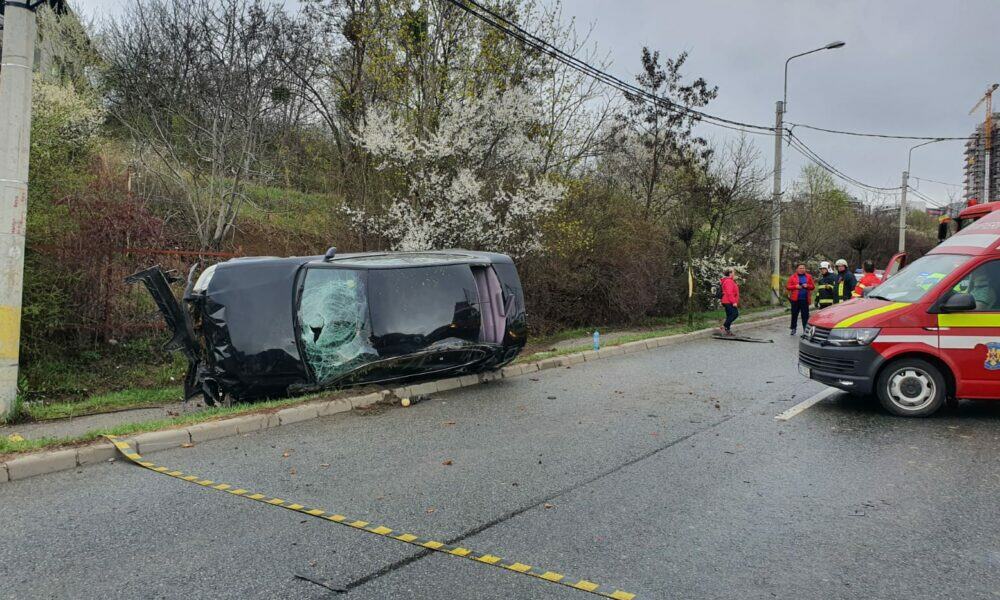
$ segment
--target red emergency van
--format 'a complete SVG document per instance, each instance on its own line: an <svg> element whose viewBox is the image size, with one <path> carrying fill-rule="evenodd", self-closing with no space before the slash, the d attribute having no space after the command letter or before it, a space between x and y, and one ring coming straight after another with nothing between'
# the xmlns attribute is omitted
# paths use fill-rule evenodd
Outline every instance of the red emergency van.
<svg viewBox="0 0 1000 600"><path fill-rule="evenodd" d="M1000 210L982 216L934 248L929 253L895 273L865 297L833 305L815 314L799 343L799 370L804 376L860 395L875 393L884 407L894 414L906 416L928 416L940 408L947 398L978 399L1000 399ZM902 264L906 257L894 257L894 263Z"/></svg>

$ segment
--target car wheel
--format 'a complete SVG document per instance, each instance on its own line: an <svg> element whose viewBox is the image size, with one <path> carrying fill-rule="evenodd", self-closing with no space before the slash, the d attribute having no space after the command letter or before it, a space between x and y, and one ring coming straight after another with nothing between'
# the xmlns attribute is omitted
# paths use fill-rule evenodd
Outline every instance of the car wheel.
<svg viewBox="0 0 1000 600"><path fill-rule="evenodd" d="M883 407L890 412L898 416L923 417L933 414L944 404L947 390L945 380L939 369L929 362L919 359L902 359L890 363L879 376L876 384L878 397Z"/></svg>

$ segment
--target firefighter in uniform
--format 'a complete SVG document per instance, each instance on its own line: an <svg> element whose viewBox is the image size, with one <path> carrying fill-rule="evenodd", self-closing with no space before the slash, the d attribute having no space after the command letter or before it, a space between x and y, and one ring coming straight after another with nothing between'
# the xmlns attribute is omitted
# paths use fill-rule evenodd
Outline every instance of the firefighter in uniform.
<svg viewBox="0 0 1000 600"><path fill-rule="evenodd" d="M863 268L864 273L861 279L858 283L853 292L853 297L863 297L865 290L878 286L881 281L874 273L875 270L874 263L869 260L864 262Z"/></svg>
<svg viewBox="0 0 1000 600"><path fill-rule="evenodd" d="M849 270L847 261L844 259L838 259L835 264L837 271L836 275L835 294L836 302L848 300L852 298L852 294L857 284L854 274Z"/></svg>
<svg viewBox="0 0 1000 600"><path fill-rule="evenodd" d="M815 304L816 308L821 309L829 306L837 302L838 300L835 290L837 282L837 276L830 271L830 263L823 260L820 264L820 276L816 283L816 289Z"/></svg>

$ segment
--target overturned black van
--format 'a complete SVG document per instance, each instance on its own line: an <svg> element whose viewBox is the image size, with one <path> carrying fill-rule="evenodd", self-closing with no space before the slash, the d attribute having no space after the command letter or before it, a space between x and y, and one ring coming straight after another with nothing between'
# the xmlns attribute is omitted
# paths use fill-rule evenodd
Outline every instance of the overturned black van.
<svg viewBox="0 0 1000 600"><path fill-rule="evenodd" d="M142 282L152 295L173 335L166 348L183 352L190 362L184 385L186 399L202 394L207 403L274 397L328 388L400 381L430 376L472 373L500 367L514 359L526 343L526 319L523 292L515 266L507 255L459 250L416 252L337 254L333 248L324 256L282 258L264 257L235 259L209 266L195 279L196 265L189 274L182 308L170 289L171 277L158 266L129 276L128 283Z"/></svg>

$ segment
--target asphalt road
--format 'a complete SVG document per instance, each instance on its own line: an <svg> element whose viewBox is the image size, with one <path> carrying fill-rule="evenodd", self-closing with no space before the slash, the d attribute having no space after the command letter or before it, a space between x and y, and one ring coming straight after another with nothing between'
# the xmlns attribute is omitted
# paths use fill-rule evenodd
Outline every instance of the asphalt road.
<svg viewBox="0 0 1000 600"><path fill-rule="evenodd" d="M752 334L776 339L773 345L703 340L443 394L413 407L342 415L151 455L159 464L421 535L618 587L642 598L880 598L999 598L1000 591L1000 403L963 403L959 410L923 421L886 416L872 403L837 395L782 423L773 416L823 389L796 374L794 341L781 324ZM583 599L587 594L463 559L423 552L419 548L174 480L122 462L0 485L0 596L14 598L382 598ZM350 590L341 595L299 578L297 573Z"/></svg>

